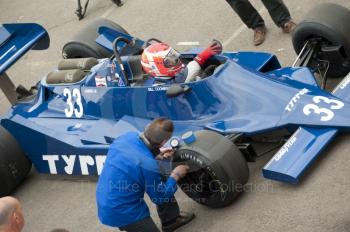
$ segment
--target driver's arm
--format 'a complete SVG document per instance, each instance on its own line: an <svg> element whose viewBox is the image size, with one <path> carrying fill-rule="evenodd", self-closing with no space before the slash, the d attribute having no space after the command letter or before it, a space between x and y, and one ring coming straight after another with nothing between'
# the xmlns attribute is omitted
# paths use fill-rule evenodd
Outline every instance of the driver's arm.
<svg viewBox="0 0 350 232"><path fill-rule="evenodd" d="M185 83L196 81L196 79L200 72L202 67L203 67L207 60L213 56L221 53L223 48L222 49L222 44L218 41L217 40L213 40L209 47L204 50L194 58L194 60L188 63L186 67L187 71L186 80L185 78Z"/></svg>

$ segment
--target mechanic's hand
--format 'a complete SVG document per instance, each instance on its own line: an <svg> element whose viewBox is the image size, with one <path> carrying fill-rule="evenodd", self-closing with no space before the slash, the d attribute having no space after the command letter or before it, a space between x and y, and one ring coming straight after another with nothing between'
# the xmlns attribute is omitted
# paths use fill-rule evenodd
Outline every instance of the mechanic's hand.
<svg viewBox="0 0 350 232"><path fill-rule="evenodd" d="M177 182L178 181L182 178L188 173L189 169L190 169L188 165L180 165L176 167L172 172L170 176L174 178Z"/></svg>
<svg viewBox="0 0 350 232"><path fill-rule="evenodd" d="M173 156L175 152L171 147L164 147L160 148L160 151L163 157L163 158L167 159L165 158L169 158L173 157Z"/></svg>
<svg viewBox="0 0 350 232"><path fill-rule="evenodd" d="M155 158L155 159L160 160L162 160L170 158L174 155L175 151L171 148L169 148L163 147L159 149L160 151L160 152Z"/></svg>

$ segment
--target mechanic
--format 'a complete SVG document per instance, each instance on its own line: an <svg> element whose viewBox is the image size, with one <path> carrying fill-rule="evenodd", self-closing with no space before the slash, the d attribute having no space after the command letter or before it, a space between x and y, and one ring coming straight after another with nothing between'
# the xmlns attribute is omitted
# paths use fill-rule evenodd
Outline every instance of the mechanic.
<svg viewBox="0 0 350 232"><path fill-rule="evenodd" d="M180 53L167 44L165 43L155 43L150 45L146 48L144 50L141 57L141 63L144 71L152 77L159 81L166 81L170 80L179 83L186 83L194 81L201 79L199 75L205 64L209 58L222 52L222 45L218 40L213 40L209 47L204 50L199 54L191 61L184 68L184 66L180 59Z"/></svg>
<svg viewBox="0 0 350 232"><path fill-rule="evenodd" d="M143 133L129 132L118 137L111 145L101 174L98 181L96 193L98 212L98 217L103 224L113 227L118 227L121 231L138 232L145 231L150 232L159 231L154 222L151 218L149 210L144 200L145 191L157 206L157 211L161 221L163 231L172 231L188 223L194 218L194 214L188 213L180 213L178 204L174 197L177 188L176 183L179 179L185 176L189 169L188 165L180 165L170 172L170 177L166 179L161 175L160 171L159 162L170 164L169 162L161 161L157 161L157 159L166 159L171 157L174 152L171 148L163 148L164 144L171 138L173 130L173 122L164 118L158 118L147 125Z"/></svg>
<svg viewBox="0 0 350 232"><path fill-rule="evenodd" d="M4 198L0 198L0 232L21 232L24 226L24 219L22 209L20 202L16 199L12 197L2 197Z"/></svg>
<svg viewBox="0 0 350 232"><path fill-rule="evenodd" d="M258 12L252 5L248 0L226 0L233 10L238 14L241 19L246 25L249 28L253 29L254 33L253 42L255 46L257 46L263 43L265 39L267 31L264 20ZM284 33L289 33L293 31L296 25L292 20L288 9L282 0L262 0L262 2L267 9L271 17L276 25L281 28Z"/></svg>

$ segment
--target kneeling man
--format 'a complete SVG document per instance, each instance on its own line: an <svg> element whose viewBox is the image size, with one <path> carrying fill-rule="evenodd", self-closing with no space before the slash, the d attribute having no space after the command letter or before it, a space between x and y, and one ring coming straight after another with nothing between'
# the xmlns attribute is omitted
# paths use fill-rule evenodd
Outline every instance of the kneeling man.
<svg viewBox="0 0 350 232"><path fill-rule="evenodd" d="M174 152L170 149L161 149L164 145L171 137L174 129L172 121L164 118L158 118L147 125L143 133L129 132L118 137L111 145L101 174L98 181L96 195L98 210L98 217L103 224L114 227L118 227L121 231L136 232L146 231L149 232L155 232L159 231L154 222L151 218L149 210L144 200L145 191L157 206L157 210L162 224L162 231L173 231L181 226L186 224L194 218L194 214L184 213L180 214L179 207L174 197L177 188L176 184L179 179L185 176L189 169L188 165L179 165L172 171L169 178L165 179L160 170L157 159L170 158Z"/></svg>

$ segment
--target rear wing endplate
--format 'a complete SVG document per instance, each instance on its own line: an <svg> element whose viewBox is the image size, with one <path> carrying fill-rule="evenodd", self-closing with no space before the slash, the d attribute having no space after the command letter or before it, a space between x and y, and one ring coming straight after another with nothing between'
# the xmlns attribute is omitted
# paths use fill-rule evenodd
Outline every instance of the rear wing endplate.
<svg viewBox="0 0 350 232"><path fill-rule="evenodd" d="M9 24L0 24L0 88L1 88L12 105L16 103L17 99L16 89L14 85L7 75L6 70L11 67L14 63L31 49L38 50L43 50L48 48L50 43L49 35L45 29L40 25L33 23L13 23Z"/></svg>

